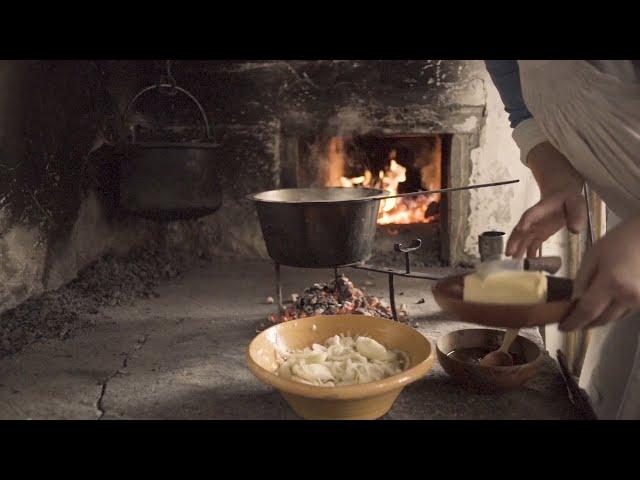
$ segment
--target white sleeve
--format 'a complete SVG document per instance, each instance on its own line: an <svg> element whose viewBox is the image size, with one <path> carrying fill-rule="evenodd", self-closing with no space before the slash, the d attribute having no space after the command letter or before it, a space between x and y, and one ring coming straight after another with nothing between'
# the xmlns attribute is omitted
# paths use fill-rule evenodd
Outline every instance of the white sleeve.
<svg viewBox="0 0 640 480"><path fill-rule="evenodd" d="M512 133L513 138L520 150L520 157L523 164L527 167L527 157L532 148L541 143L547 141L546 137L539 127L534 118L529 118L519 123L514 129Z"/></svg>

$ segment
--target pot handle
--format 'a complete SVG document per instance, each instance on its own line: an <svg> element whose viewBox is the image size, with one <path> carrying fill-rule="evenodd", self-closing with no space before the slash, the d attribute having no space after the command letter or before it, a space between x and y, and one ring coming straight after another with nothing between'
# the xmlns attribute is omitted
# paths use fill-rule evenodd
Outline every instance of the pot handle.
<svg viewBox="0 0 640 480"><path fill-rule="evenodd" d="M205 112L203 108L196 98L187 90L174 84L164 83L157 84L146 87L136 94L126 107L124 118L124 122L126 126L129 113L131 108L139 98L148 91L163 88L171 89L182 93L192 100L198 108L202 117L205 127L206 139L212 139L209 123Z"/></svg>

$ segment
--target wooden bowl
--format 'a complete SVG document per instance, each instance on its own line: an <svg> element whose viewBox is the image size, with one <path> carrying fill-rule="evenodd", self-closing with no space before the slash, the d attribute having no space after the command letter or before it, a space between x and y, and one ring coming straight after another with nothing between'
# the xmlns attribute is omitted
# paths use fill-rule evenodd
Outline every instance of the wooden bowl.
<svg viewBox="0 0 640 480"><path fill-rule="evenodd" d="M435 360L435 352L430 343L421 333L406 325L382 318L359 315L335 315L310 317L286 322L270 327L256 336L249 346L246 355L249 369L262 382L277 389L295 412L304 419L334 419L355 420L376 419L387 413L404 387L424 376L431 368ZM322 343L335 334L367 335L381 343L387 348L398 349L406 353L410 360L410 367L402 373L377 381L360 385L329 387L311 386L277 376L274 372L276 368L276 347L288 349L298 349L310 346L314 343Z"/></svg>
<svg viewBox="0 0 640 480"><path fill-rule="evenodd" d="M510 305L463 302L463 280L465 275L457 275L438 281L432 290L436 301L443 311L453 313L460 320L485 326L507 328L525 328L544 325L558 322L566 316L571 307L570 297L573 285L572 280L565 278L548 276L548 299L546 303L527 305Z"/></svg>
<svg viewBox="0 0 640 480"><path fill-rule="evenodd" d="M494 351L500 347L505 331L489 329L463 329L446 334L438 339L436 347L438 359L444 370L453 378L459 382L469 384L483 390L491 391L512 389L518 387L534 376L543 360L543 356L541 348L530 340L522 336L516 338L509 351L522 357L526 363L520 365L493 367L462 361L447 355L454 350L468 348L489 348Z"/></svg>

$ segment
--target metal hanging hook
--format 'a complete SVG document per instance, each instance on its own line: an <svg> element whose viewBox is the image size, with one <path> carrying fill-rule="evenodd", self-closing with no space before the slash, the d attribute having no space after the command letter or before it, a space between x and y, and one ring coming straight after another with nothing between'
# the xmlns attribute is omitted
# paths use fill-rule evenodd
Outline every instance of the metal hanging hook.
<svg viewBox="0 0 640 480"><path fill-rule="evenodd" d="M166 74L163 76L161 76L158 85L158 92L169 96L173 96L177 94L177 83L175 79L172 74L171 65L171 60L166 60Z"/></svg>
<svg viewBox="0 0 640 480"><path fill-rule="evenodd" d="M171 67L171 61L167 59L166 64L167 71L165 76L161 76L159 84L148 86L144 88L135 95L125 108L123 119L124 125L128 124L129 115L133 106L140 97L147 92L152 90L156 90L161 94L173 96L180 92L189 98L197 107L203 122L205 138L215 143L215 139L205 111L203 107L193 94L182 87L178 86L172 74ZM135 143L135 127L132 130L132 143Z"/></svg>
<svg viewBox="0 0 640 480"><path fill-rule="evenodd" d="M171 69L171 60L167 60L166 62L167 72L167 76L170 78L172 78Z"/></svg>

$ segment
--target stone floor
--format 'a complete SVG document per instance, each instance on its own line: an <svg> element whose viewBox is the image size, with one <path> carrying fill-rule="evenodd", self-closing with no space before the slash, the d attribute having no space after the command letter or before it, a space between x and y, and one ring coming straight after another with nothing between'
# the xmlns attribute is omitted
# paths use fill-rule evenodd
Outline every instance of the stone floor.
<svg viewBox="0 0 640 480"><path fill-rule="evenodd" d="M95 324L79 331L69 338L35 343L18 353L0 359L0 419L297 419L278 394L255 379L245 366L245 348L256 333L256 327L275 307L266 303L266 298L274 293L272 264L264 262L244 263L215 262L187 272L182 278L167 281L158 288L159 297L141 300L131 306L104 307L94 318ZM547 356L540 374L518 390L500 394L479 394L453 383L437 364L427 376L404 390L385 419L575 419L577 415L570 401L555 361ZM430 294L430 281L398 278L396 285L398 304L404 303L420 331L433 341L446 332L467 326L441 315ZM287 296L317 281L330 280L332 271L283 268L283 291ZM344 272L360 287L367 280L374 282L367 291L382 297L388 296L386 276L347 268ZM526 330L523 334L541 344L542 340L536 330Z"/></svg>

